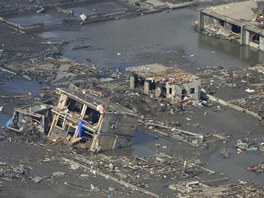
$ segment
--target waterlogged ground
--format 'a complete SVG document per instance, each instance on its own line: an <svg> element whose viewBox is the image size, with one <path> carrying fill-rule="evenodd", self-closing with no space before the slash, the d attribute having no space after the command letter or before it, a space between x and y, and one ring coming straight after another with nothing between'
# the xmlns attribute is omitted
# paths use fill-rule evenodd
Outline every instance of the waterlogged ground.
<svg viewBox="0 0 264 198"><path fill-rule="evenodd" d="M66 25L60 28L45 31L47 35L53 35L46 40L53 41L59 41L63 40L70 43L61 46L62 55L83 63L96 66L117 67L123 70L127 67L158 62L171 66L176 65L187 70L195 70L199 67L214 66L240 67L244 68L251 64L264 63L264 55L228 41L215 39L196 33L191 26L198 14L196 9L188 8L140 16L135 18L88 24L81 26L77 24ZM84 169L78 169L74 170L60 161L60 157L71 157L72 149L64 145L46 146L46 141L37 137L26 139L20 134L4 135L1 129L0 148L0 165L5 162L9 167L23 165L26 176L18 175L18 178L0 177L0 197L55 197L142 197L149 197L146 195L126 188L105 178L96 176ZM232 155L227 159L221 158L220 151L222 144L216 143L205 150L199 151L199 156L205 166L230 178L227 182L231 183L240 180L258 183L264 188L263 175L245 171L243 167L260 162L263 158L263 152L248 152L238 154L234 147L235 140L244 137L254 138L259 141L263 140L263 128L257 120L245 114L223 107L220 112L216 112L214 107L206 108L195 107L185 114L179 114L175 120L181 123L184 129L196 132L207 133L223 132L230 133L232 140L226 144ZM182 142L168 138L150 134L140 129L136 132L131 147L104 153L108 155L129 155L154 157L156 153L164 152L170 155L180 155L188 158L197 154L197 149ZM31 92L33 98L37 96L42 86L37 82L23 79L1 72L0 90L2 95L26 95ZM22 105L28 101L0 98L0 106L4 108L0 113L0 123L2 127L11 117L14 107ZM72 48L88 44L90 48L72 50ZM157 193L166 190L161 182L160 188L155 189ZM170 120L171 116L165 117L159 114L152 116L158 119L160 115L164 119ZM40 39L43 32L33 33ZM27 18L21 18L21 23L26 22ZM45 178L38 183L38 177ZM194 127L198 122L200 127ZM191 121L186 119L191 117ZM63 172L58 174L53 172Z"/></svg>

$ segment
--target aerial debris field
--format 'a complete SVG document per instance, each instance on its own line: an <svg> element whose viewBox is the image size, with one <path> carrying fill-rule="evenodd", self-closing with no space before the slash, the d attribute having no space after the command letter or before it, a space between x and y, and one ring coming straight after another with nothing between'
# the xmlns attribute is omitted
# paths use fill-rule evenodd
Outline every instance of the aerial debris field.
<svg viewBox="0 0 264 198"><path fill-rule="evenodd" d="M154 50L150 49L147 36L140 36L142 44L132 52L126 54L115 46L102 42L103 37L109 36L107 31L100 31L99 26L111 28L111 23L117 21L121 27L128 22L133 24L136 31L139 26L132 20L139 17L145 27L145 15L171 14L183 10L197 13L197 18L193 18L194 24L198 17L200 7L208 18L207 6L224 3L219 1L149 0L140 1L124 0L86 1L88 0L71 1L1 0L0 6L0 123L2 127L0 133L0 197L161 197L264 197L264 191L264 134L264 68L261 51L257 64L244 64L248 66L201 65L194 61L196 54L189 54L179 46L173 47L167 42L158 53L159 43L153 43ZM261 22L260 9L264 10L263 1L259 1L255 10L259 24ZM223 55L229 60L230 56L210 49L209 60ZM117 44L129 49L121 39L136 41L139 37L122 37ZM85 34L86 28L95 28L93 35ZM163 39L168 36L161 22L164 34L159 35ZM187 25L189 31L196 32L191 23ZM248 46L247 50L256 50L256 39L252 49ZM259 51L262 40L258 37ZM120 33L113 27L113 32ZM238 43L233 43L234 50ZM175 20L171 17L165 20ZM151 25L147 27L152 31ZM224 7L230 4L220 5Z"/></svg>

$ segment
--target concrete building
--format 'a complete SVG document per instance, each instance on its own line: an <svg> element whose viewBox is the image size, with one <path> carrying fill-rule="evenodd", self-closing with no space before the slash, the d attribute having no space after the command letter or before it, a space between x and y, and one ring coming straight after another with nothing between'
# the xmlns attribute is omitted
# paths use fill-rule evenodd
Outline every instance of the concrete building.
<svg viewBox="0 0 264 198"><path fill-rule="evenodd" d="M134 89L141 86L144 87L144 93L149 95L153 91L156 97L161 97L169 99L172 101L180 101L184 100L185 96L190 97L194 100L199 100L199 92L201 84L201 80L196 76L192 74L186 72L177 68L170 68L160 64L152 64L136 67L131 67L126 70L131 71L130 80L130 89Z"/></svg>
<svg viewBox="0 0 264 198"><path fill-rule="evenodd" d="M240 2L223 5L202 9L199 14L199 18L198 27L201 31L205 31L214 34L221 35L230 39L236 40L242 45L248 45L258 50L264 51L264 0L252 0L250 1Z"/></svg>

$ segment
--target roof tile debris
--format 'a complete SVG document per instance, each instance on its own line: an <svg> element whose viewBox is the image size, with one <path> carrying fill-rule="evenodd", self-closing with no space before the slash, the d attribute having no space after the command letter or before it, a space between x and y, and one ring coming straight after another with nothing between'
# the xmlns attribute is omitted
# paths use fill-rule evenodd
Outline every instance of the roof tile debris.
<svg viewBox="0 0 264 198"><path fill-rule="evenodd" d="M181 84L190 82L194 80L199 79L199 77L182 70L178 68L170 68L160 64L149 64L151 65L146 65L138 67L132 67L128 68L129 71L138 75L142 77L146 78L146 80L154 81L154 82L162 84L162 83L175 84Z"/></svg>

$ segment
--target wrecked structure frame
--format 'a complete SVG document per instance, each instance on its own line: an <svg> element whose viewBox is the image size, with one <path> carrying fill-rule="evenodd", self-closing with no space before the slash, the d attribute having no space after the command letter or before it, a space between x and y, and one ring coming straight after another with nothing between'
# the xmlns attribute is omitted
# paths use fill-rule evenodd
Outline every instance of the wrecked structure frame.
<svg viewBox="0 0 264 198"><path fill-rule="evenodd" d="M82 140L85 139L84 144L88 147L90 151L95 151L113 149L120 147L126 146L131 144L131 139L136 128L137 120L137 116L131 111L119 105L111 103L105 99L95 97L85 92L81 93L76 86L75 89L57 89L60 94L58 105L52 111L54 115L48 136L50 139L63 137L64 135L73 144Z"/></svg>
<svg viewBox="0 0 264 198"><path fill-rule="evenodd" d="M200 10L198 20L198 27L201 31L205 31L211 34L221 35L227 38L232 39L238 41L240 45L247 45L254 48L258 50L264 51L264 44L263 17L264 1L260 0L261 1L247 1L241 2L231 3L227 5L223 5L202 9Z"/></svg>
<svg viewBox="0 0 264 198"><path fill-rule="evenodd" d="M126 69L131 72L130 79L130 89L134 89L139 86L143 85L145 94L149 95L153 89L156 97L161 97L166 98L172 101L181 101L187 98L191 97L191 99L195 101L199 100L199 93L201 84L201 80L196 76L177 68L170 68L160 64L152 64L136 67L131 67Z"/></svg>
<svg viewBox="0 0 264 198"><path fill-rule="evenodd" d="M68 144L73 145L78 143L79 146L93 152L118 148L130 145L132 140L131 140L136 129L138 116L133 112L128 109L117 104L112 103L106 99L96 97L87 93L86 93L73 85L68 89L62 89L58 88L57 91L60 95L59 100L56 106L41 104L36 104L30 105L20 108L16 108L12 120L12 122L8 129L21 132L32 127L37 131L47 135L50 140L55 141L60 139L65 140ZM29 128L25 128L29 124Z"/></svg>

